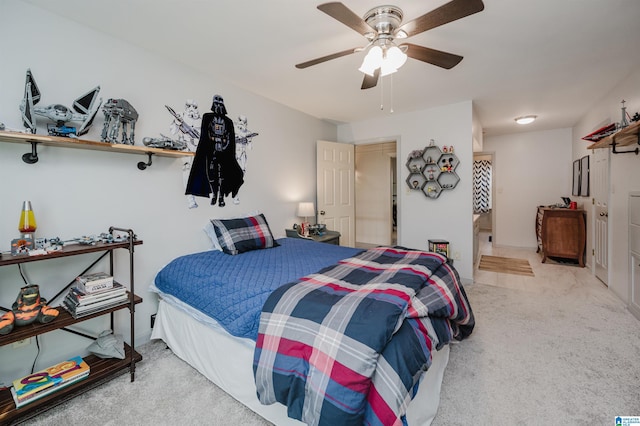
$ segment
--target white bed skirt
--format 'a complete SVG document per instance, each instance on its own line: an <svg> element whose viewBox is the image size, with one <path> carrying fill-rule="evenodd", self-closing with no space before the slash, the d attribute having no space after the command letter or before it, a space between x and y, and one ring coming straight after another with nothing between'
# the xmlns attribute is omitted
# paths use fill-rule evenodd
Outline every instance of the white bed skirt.
<svg viewBox="0 0 640 426"><path fill-rule="evenodd" d="M253 371L253 358L255 342L249 339L234 337L217 324L204 324L185 312L185 308L178 308L161 298L151 339L162 339L173 352L230 395L259 415L278 426L295 425L299 426L304 424L288 417L286 407L280 404L263 405L257 400ZM443 375L449 359L449 347L445 345L443 349L434 353L431 367L424 375L417 394L409 406L407 413L407 420L410 426L423 426L430 425L437 412Z"/></svg>

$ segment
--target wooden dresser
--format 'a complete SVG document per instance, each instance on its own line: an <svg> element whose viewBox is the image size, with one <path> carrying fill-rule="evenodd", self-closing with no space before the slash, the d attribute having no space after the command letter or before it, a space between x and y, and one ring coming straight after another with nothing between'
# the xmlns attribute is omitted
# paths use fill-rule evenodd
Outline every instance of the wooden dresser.
<svg viewBox="0 0 640 426"><path fill-rule="evenodd" d="M575 210L564 208L538 207L536 222L536 233L538 244L538 252L542 253L542 262L545 263L548 257L554 257L577 260L580 266L584 268L584 262L586 242L586 238L585 211L581 209Z"/></svg>

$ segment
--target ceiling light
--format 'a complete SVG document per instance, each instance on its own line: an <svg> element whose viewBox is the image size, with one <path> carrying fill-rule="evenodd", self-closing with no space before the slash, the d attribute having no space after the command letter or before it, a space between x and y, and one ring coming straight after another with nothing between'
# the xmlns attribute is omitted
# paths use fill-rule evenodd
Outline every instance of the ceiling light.
<svg viewBox="0 0 640 426"><path fill-rule="evenodd" d="M407 59L407 55L403 52L402 52L400 48L394 45L386 51L386 59L396 70L400 68L405 63Z"/></svg>
<svg viewBox="0 0 640 426"><path fill-rule="evenodd" d="M529 124L536 120L537 116L535 115L526 115L528 116L523 116L515 118L516 123L524 125L525 124Z"/></svg>
<svg viewBox="0 0 640 426"><path fill-rule="evenodd" d="M401 49L394 44L389 42L390 46L389 48L386 43L381 46L377 45L372 46L365 57L359 70L364 73L373 76L375 71L379 68L381 69L381 75L384 76L394 73L406 62L407 56Z"/></svg>
<svg viewBox="0 0 640 426"><path fill-rule="evenodd" d="M378 45L371 47L364 59L362 64L358 71L360 71L371 76L373 76L376 69L380 67L383 60L383 55L382 48Z"/></svg>

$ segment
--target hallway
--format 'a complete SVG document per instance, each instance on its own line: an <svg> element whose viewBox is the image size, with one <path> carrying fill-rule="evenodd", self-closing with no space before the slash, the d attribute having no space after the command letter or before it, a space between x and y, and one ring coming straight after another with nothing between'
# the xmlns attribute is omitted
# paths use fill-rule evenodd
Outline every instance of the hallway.
<svg viewBox="0 0 640 426"><path fill-rule="evenodd" d="M477 263L474 268L474 284L484 284L525 291L555 290L568 291L579 286L582 292L597 291L599 296L603 296L602 291L617 300L616 296L609 292L606 286L592 274L589 267L582 268L577 265L555 263L551 260L546 263L541 262L542 256L532 248L493 247L489 239L490 233L481 231L479 235L479 249L480 255L487 255L525 259L529 261L534 273L534 277L506 274L479 270Z"/></svg>

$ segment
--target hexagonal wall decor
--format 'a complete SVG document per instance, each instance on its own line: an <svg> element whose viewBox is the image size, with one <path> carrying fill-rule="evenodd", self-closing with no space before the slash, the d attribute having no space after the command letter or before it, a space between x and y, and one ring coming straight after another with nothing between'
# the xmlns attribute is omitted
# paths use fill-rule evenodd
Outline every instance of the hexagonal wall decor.
<svg viewBox="0 0 640 426"><path fill-rule="evenodd" d="M410 189L422 191L427 198L433 199L438 198L443 191L454 189L457 185L460 179L455 170L459 164L459 160L454 153L454 146L448 146L438 147L432 138L429 145L422 150L415 150L410 153L406 165L409 172L406 182Z"/></svg>

